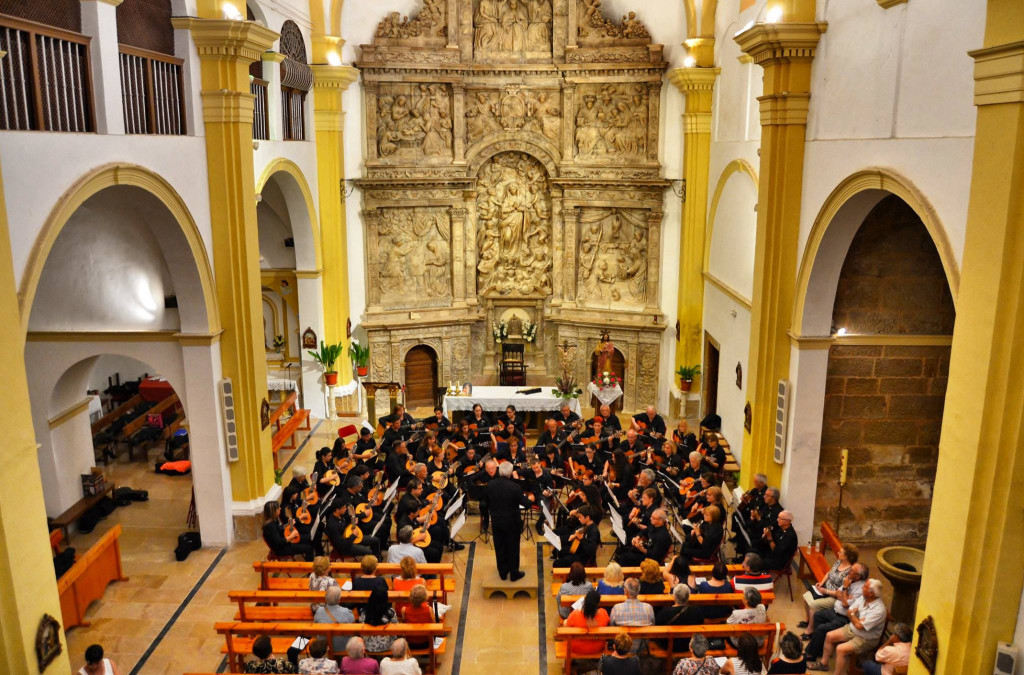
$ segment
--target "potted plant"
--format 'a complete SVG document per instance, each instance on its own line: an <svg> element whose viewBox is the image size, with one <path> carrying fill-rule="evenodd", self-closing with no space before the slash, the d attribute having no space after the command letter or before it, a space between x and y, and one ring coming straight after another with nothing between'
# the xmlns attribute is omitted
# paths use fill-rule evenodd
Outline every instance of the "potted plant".
<svg viewBox="0 0 1024 675"><path fill-rule="evenodd" d="M319 351L307 351L310 355L324 370L324 375L325 383L329 386L336 386L338 374L335 368L335 364L341 353L342 347L342 343L328 345L321 341Z"/></svg>
<svg viewBox="0 0 1024 675"><path fill-rule="evenodd" d="M285 343L284 336L282 335L275 335L273 340L273 344L274 348L277 353L281 353Z"/></svg>
<svg viewBox="0 0 1024 675"><path fill-rule="evenodd" d="M698 364L691 366L680 366L675 373L680 376L680 390L683 392L687 392L691 390L693 380L695 376L700 374L701 370L701 366Z"/></svg>
<svg viewBox="0 0 1024 675"><path fill-rule="evenodd" d="M353 340L349 346L348 353L355 367L359 377L365 377L368 372L368 364L370 353L369 347L361 345L357 340Z"/></svg>
<svg viewBox="0 0 1024 675"><path fill-rule="evenodd" d="M583 393L577 384L575 378L570 375L555 378L556 387L551 390L553 395L568 401L579 397Z"/></svg>

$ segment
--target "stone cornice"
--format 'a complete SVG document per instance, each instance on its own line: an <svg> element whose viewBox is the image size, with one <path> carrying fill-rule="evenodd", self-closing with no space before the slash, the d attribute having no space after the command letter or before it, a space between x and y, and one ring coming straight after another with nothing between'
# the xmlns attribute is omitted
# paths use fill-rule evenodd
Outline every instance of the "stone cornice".
<svg viewBox="0 0 1024 675"><path fill-rule="evenodd" d="M784 61L812 60L821 35L827 31L827 22L785 22L768 24L759 23L734 37L743 52L750 55L756 64L761 65Z"/></svg>
<svg viewBox="0 0 1024 675"><path fill-rule="evenodd" d="M1024 41L970 51L969 55L975 60L974 77L975 81L974 102L978 106L1008 103L1024 103Z"/></svg>
<svg viewBox="0 0 1024 675"><path fill-rule="evenodd" d="M173 17L172 24L176 29L189 29L200 56L216 56L240 58L252 61L261 60L264 54L279 37L279 33L263 27L254 22L216 19L206 19L190 17Z"/></svg>
<svg viewBox="0 0 1024 675"><path fill-rule="evenodd" d="M359 71L355 68L350 66L314 65L312 67L315 88L334 88L344 91L351 84L357 80L359 76Z"/></svg>
<svg viewBox="0 0 1024 675"><path fill-rule="evenodd" d="M684 94L699 91L712 91L716 80L721 70L720 68L707 68L693 67L691 68L676 68L668 71L668 80Z"/></svg>
<svg viewBox="0 0 1024 675"><path fill-rule="evenodd" d="M284 61L287 57L285 55L278 52L266 51L260 57L263 62L274 63L280 63Z"/></svg>
<svg viewBox="0 0 1024 675"><path fill-rule="evenodd" d="M897 5L904 4L908 2L908 0L877 0L879 6L884 9L888 9Z"/></svg>

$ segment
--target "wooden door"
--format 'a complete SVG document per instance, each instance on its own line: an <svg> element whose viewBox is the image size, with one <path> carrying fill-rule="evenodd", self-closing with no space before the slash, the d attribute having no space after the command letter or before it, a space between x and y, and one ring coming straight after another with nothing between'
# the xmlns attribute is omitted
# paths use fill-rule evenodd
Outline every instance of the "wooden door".
<svg viewBox="0 0 1024 675"><path fill-rule="evenodd" d="M622 380L621 386L624 392L626 387L626 371L625 360L622 352L615 348L611 358L610 372L619 376ZM591 380L597 376L597 355L593 355L591 361ZM611 407L613 412L620 411L622 407L623 396L616 400ZM596 397L592 395L591 400L591 405L595 410L595 412L599 410L600 402ZM586 382L581 388L586 389Z"/></svg>
<svg viewBox="0 0 1024 675"><path fill-rule="evenodd" d="M410 349L405 358L405 377L406 391L405 398L407 407L411 408L434 405L437 388L437 358L434 350L426 346L420 345Z"/></svg>
<svg viewBox="0 0 1024 675"><path fill-rule="evenodd" d="M703 415L717 414L717 400L719 377L720 350L718 344L709 334L705 333L704 367L702 372L703 392Z"/></svg>

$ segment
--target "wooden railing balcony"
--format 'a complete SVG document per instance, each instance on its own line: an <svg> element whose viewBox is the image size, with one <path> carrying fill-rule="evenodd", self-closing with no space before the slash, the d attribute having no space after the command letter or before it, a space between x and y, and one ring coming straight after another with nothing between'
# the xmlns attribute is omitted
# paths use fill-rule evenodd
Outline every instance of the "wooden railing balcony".
<svg viewBox="0 0 1024 675"><path fill-rule="evenodd" d="M95 115L89 51L90 37L5 15L0 15L0 49L7 54L0 62L0 129L81 132L95 131Z"/></svg>
<svg viewBox="0 0 1024 675"><path fill-rule="evenodd" d="M161 53L120 45L120 69L125 129L126 134L182 135L186 132L183 71L182 60Z"/></svg>
<svg viewBox="0 0 1024 675"><path fill-rule="evenodd" d="M250 91L254 98L253 140L269 140L268 91L268 81L253 77L250 81Z"/></svg>
<svg viewBox="0 0 1024 675"><path fill-rule="evenodd" d="M283 140L305 140L305 121L304 114L305 92L288 87L282 86L281 92L282 96Z"/></svg>

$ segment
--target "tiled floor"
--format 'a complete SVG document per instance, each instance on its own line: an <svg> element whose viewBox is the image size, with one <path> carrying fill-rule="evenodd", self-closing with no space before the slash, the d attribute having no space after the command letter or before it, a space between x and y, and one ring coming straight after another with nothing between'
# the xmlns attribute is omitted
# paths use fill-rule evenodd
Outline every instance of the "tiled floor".
<svg viewBox="0 0 1024 675"><path fill-rule="evenodd" d="M109 469L118 484L149 490L151 501L119 509L88 535L72 534L72 545L83 552L116 522L122 524L122 557L128 581L113 583L87 613L91 626L75 628L67 635L74 672L82 665L85 647L100 642L123 673L180 674L186 672L216 672L222 661L220 649L224 641L212 630L215 622L233 619L235 608L227 599L227 590L256 588L258 580L251 563L266 555L263 542L240 542L230 546L202 584L200 580L221 553L220 549L201 549L179 564L172 555L179 534L183 531L190 498L191 478L162 476L152 471L153 462L127 464L122 458ZM458 673L466 675L541 672L537 599L527 598L483 598L479 571L496 566L492 546L477 539L474 546L444 557L456 564L457 592L449 599L453 606L445 620L455 629L440 670L441 675L453 673L457 645L461 643ZM551 595L547 544L542 555L545 569L540 582L546 617L546 664L548 673L562 672L550 637L558 615ZM804 617L801 588L794 587L795 602L790 600L784 579L777 585L778 599L770 608L770 618L792 627ZM313 451L334 438L336 429L348 421L323 423L295 460L311 467ZM522 567L533 570L537 560L536 542L522 541ZM468 542L477 536L479 518L471 515L458 539ZM470 597L464 635L458 632L465 591ZM194 587L195 593L174 621L170 620ZM604 563L611 554L610 546L603 547L598 561ZM874 550L861 553L874 569ZM472 581L466 590L467 564L473 567ZM886 582L885 600L892 594ZM154 640L169 625L160 642ZM155 459L159 452L155 447L150 456Z"/></svg>

